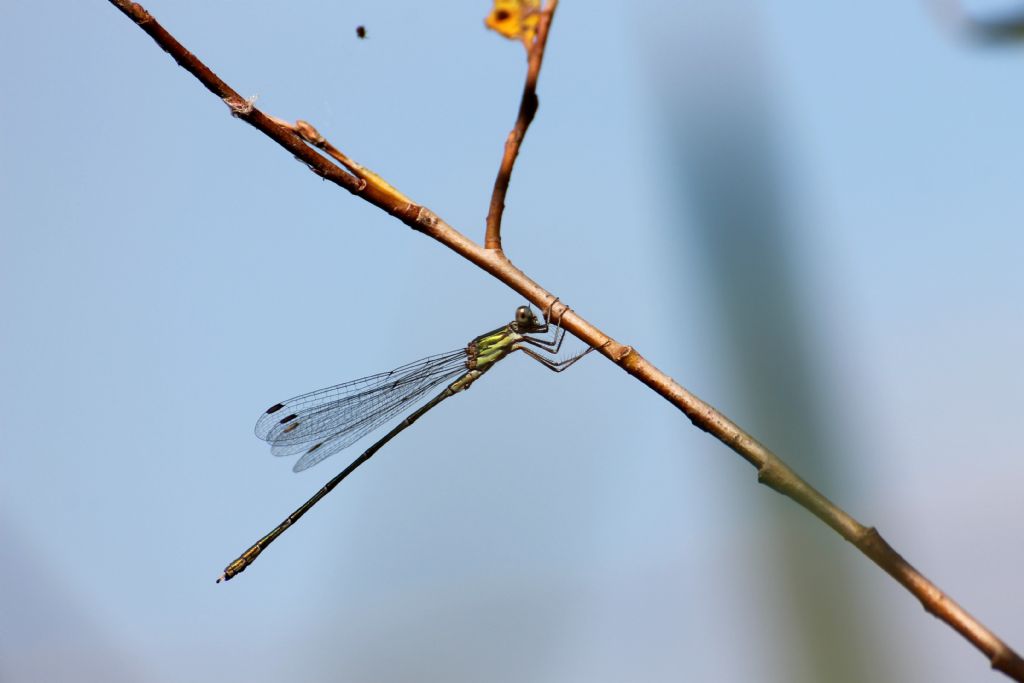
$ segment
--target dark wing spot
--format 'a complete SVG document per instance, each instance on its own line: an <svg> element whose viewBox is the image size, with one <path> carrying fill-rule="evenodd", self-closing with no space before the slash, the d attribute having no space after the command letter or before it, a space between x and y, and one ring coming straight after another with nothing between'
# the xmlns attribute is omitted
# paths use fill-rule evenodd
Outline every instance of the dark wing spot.
<svg viewBox="0 0 1024 683"><path fill-rule="evenodd" d="M288 422L297 418L297 415L293 413L283 418L279 421L279 424L284 424Z"/></svg>
<svg viewBox="0 0 1024 683"><path fill-rule="evenodd" d="M356 34L358 38L362 39L366 37L366 28L361 25L356 27Z"/></svg>
<svg viewBox="0 0 1024 683"><path fill-rule="evenodd" d="M266 410L266 414L271 414L283 408L284 406L281 402L272 406Z"/></svg>
<svg viewBox="0 0 1024 683"><path fill-rule="evenodd" d="M306 453L312 453L323 445L323 442L318 442L307 450Z"/></svg>
<svg viewBox="0 0 1024 683"><path fill-rule="evenodd" d="M301 423L297 422L295 422L287 427L281 432L284 433L288 433L292 431L298 427Z"/></svg>

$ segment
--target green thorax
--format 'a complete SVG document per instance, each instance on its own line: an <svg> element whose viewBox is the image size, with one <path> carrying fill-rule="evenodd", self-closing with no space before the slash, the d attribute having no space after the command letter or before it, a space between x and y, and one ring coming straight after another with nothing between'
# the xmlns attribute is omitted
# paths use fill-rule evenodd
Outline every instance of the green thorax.
<svg viewBox="0 0 1024 683"><path fill-rule="evenodd" d="M506 325L477 337L467 345L467 355L466 366L469 371L474 370L481 374L514 350L514 344L522 339L522 335L512 329L512 325Z"/></svg>

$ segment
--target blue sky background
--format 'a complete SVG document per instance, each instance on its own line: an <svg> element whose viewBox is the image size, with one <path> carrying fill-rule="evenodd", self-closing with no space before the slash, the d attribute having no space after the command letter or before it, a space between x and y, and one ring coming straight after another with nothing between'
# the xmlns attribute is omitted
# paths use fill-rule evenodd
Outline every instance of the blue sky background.
<svg viewBox="0 0 1024 683"><path fill-rule="evenodd" d="M4 292L0 392L0 677L5 681L483 681L977 680L989 675L984 659L866 559L794 504L756 484L752 469L648 390L596 355L558 376L517 357L400 437L230 584L213 584L224 565L319 487L359 449L296 476L250 433L258 413L280 399L453 348L507 320L521 299L442 248L310 173L224 108L108 3L13 3L0 7L0 291ZM593 322L764 439L860 521L874 525L907 559L1010 643L1024 648L1024 509L1018 423L1024 378L1022 131L1024 51L964 42L924 3L564 2L556 19L540 86L541 107L514 174L505 221L505 250L515 263ZM146 8L225 80L272 115L311 120L332 142L475 239L481 239L493 175L519 100L524 64L520 47L482 29L485 2L151 2ZM969 9L986 14L1013 3L975 2Z"/></svg>

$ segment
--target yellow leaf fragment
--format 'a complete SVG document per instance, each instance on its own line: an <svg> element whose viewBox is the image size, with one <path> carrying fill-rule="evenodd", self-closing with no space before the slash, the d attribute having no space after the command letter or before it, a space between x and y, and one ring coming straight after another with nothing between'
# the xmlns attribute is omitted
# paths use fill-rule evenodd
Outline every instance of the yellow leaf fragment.
<svg viewBox="0 0 1024 683"><path fill-rule="evenodd" d="M540 0L493 0L493 8L485 20L486 27L509 39L522 41L528 51L535 36L540 16Z"/></svg>

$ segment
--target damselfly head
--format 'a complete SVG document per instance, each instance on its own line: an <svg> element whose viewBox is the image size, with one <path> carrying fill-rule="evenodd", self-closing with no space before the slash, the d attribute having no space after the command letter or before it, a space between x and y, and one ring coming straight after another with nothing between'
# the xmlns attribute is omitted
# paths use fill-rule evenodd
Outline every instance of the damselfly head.
<svg viewBox="0 0 1024 683"><path fill-rule="evenodd" d="M522 332L530 332L539 330L543 327L529 306L524 305L517 308L514 322L516 326L517 331Z"/></svg>

